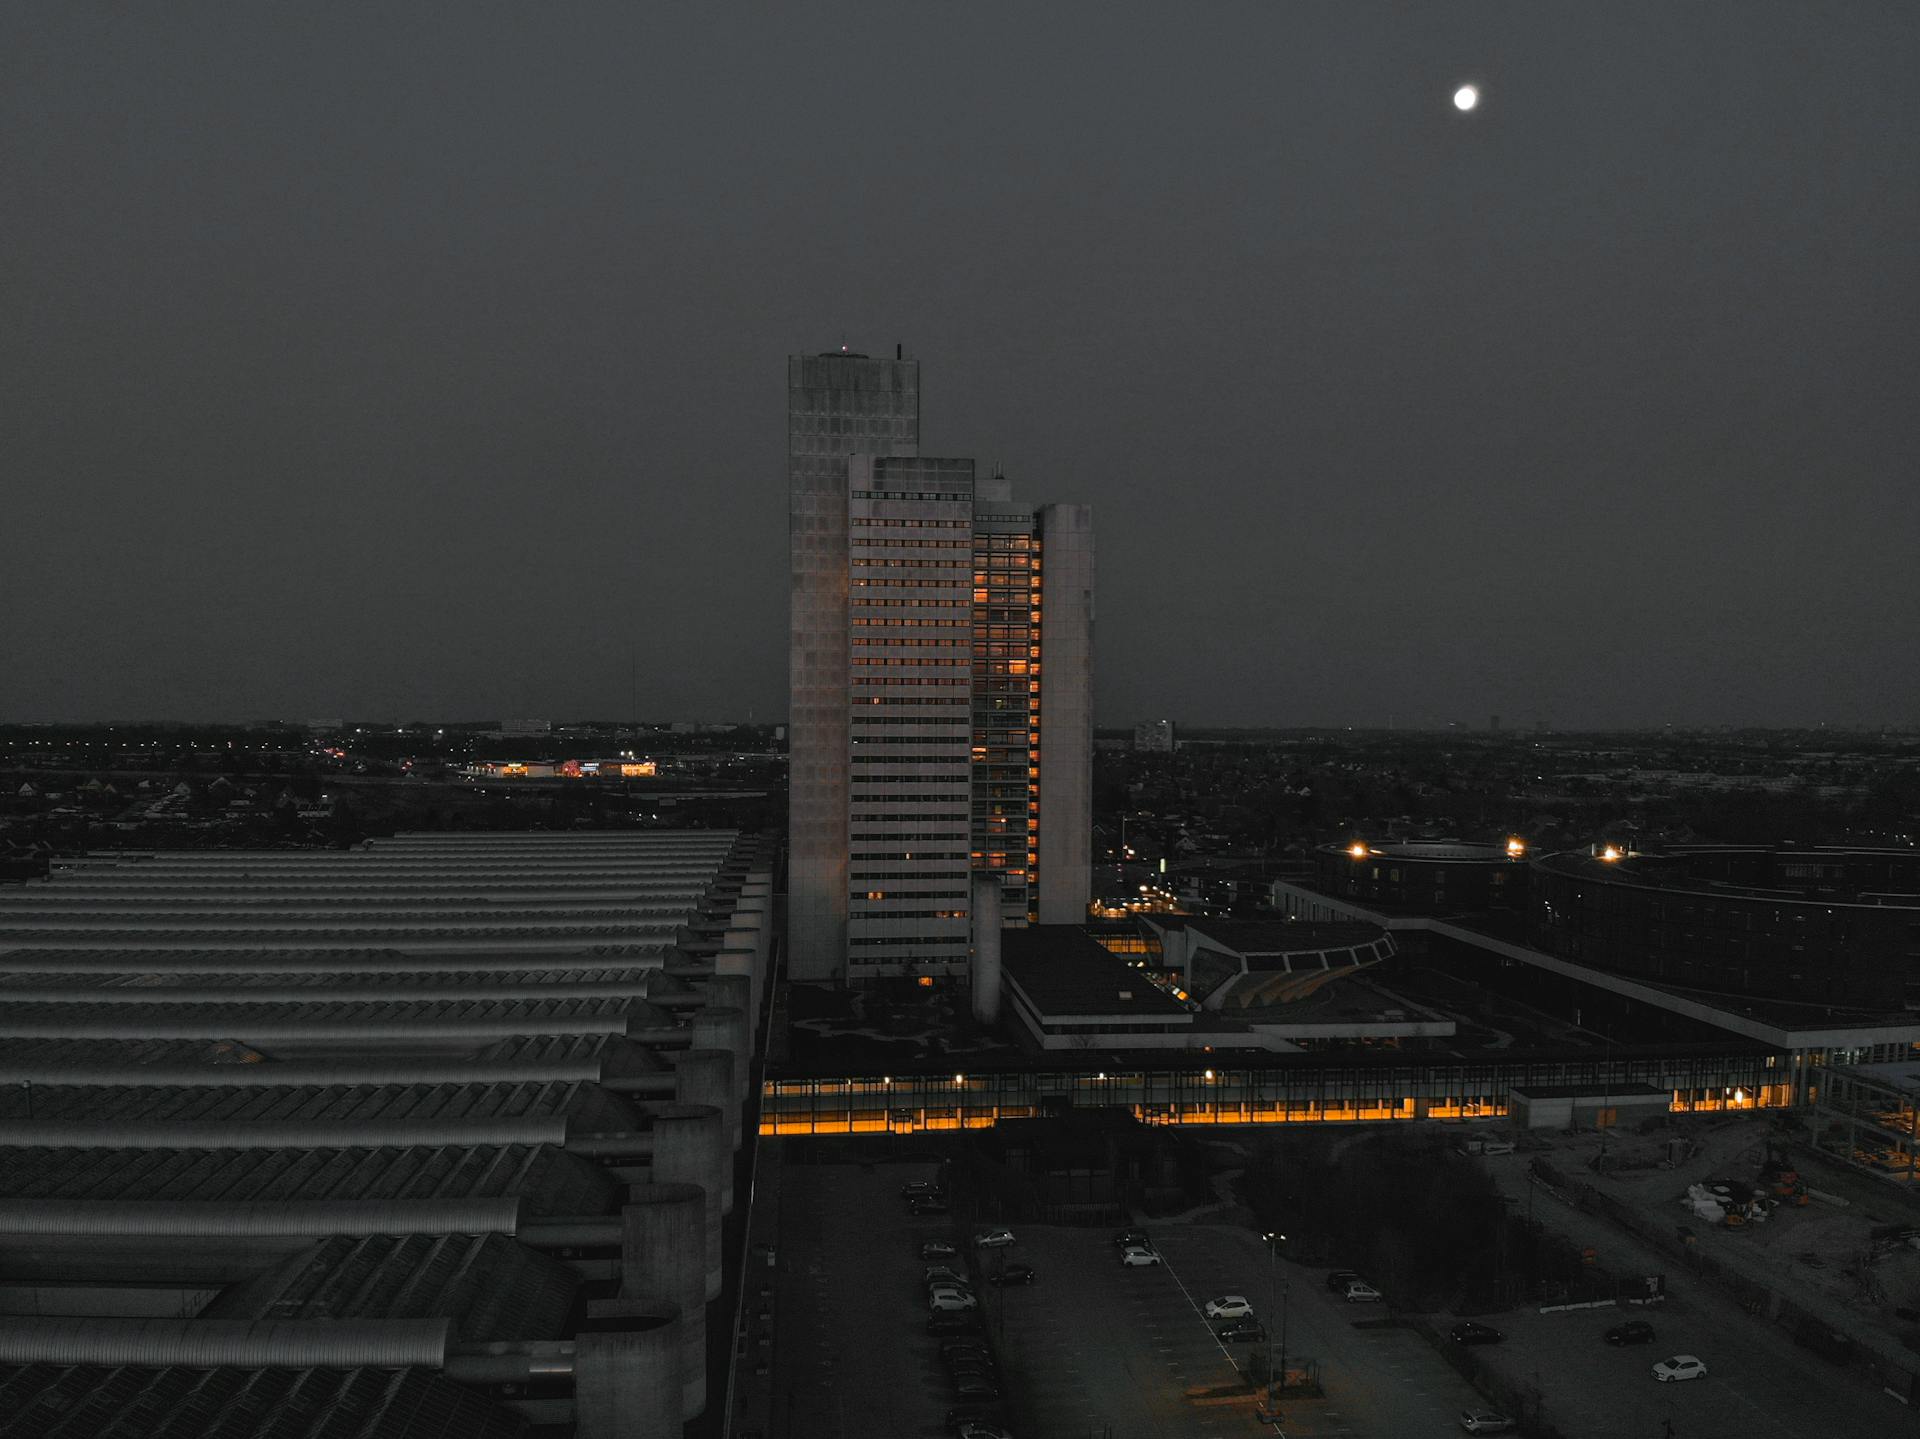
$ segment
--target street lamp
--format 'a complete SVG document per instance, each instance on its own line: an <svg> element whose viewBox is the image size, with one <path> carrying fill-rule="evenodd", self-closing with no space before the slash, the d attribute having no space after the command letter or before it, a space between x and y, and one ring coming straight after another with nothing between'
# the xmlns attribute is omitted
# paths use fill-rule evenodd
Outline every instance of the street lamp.
<svg viewBox="0 0 1920 1439"><path fill-rule="evenodd" d="M1268 1232L1263 1237L1269 1252L1269 1313L1277 1309L1280 1317L1279 1384L1284 1387L1284 1375L1287 1358L1287 1300L1290 1294L1290 1283L1282 1287L1277 1278L1277 1246L1288 1238L1284 1233ZM1275 1404L1276 1377L1272 1336L1270 1331L1267 1342L1268 1380L1267 1408L1270 1412Z"/></svg>

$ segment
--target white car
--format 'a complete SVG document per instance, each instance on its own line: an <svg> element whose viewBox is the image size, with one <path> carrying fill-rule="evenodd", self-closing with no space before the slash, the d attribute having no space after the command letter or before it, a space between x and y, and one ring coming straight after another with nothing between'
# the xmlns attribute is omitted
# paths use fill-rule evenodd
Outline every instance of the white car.
<svg viewBox="0 0 1920 1439"><path fill-rule="evenodd" d="M1120 1262L1126 1267L1158 1266L1163 1263L1161 1256L1152 1249L1142 1246L1130 1246L1122 1252Z"/></svg>
<svg viewBox="0 0 1920 1439"><path fill-rule="evenodd" d="M948 1287L934 1289L929 1295L928 1305L929 1313L956 1312L969 1311L977 1308L977 1301L973 1295Z"/></svg>
<svg viewBox="0 0 1920 1439"><path fill-rule="evenodd" d="M998 1229L976 1235L973 1241L976 1248L992 1248L1009 1246L1016 1242L1014 1234L1008 1229Z"/></svg>
<svg viewBox="0 0 1920 1439"><path fill-rule="evenodd" d="M1380 1291L1364 1281L1354 1280L1348 1283L1343 1292L1344 1299L1348 1302L1380 1302L1383 1296Z"/></svg>
<svg viewBox="0 0 1920 1439"><path fill-rule="evenodd" d="M1703 1360L1691 1355L1675 1355L1652 1365L1652 1376L1658 1382L1677 1382L1702 1378L1708 1373Z"/></svg>
<svg viewBox="0 0 1920 1439"><path fill-rule="evenodd" d="M1203 1307L1203 1313L1208 1320L1250 1318L1254 1315L1253 1306L1244 1296L1226 1295L1210 1299Z"/></svg>
<svg viewBox="0 0 1920 1439"><path fill-rule="evenodd" d="M1495 1434L1511 1432L1515 1427L1515 1420L1497 1411L1482 1409L1462 1411L1458 1421L1462 1429L1472 1434Z"/></svg>

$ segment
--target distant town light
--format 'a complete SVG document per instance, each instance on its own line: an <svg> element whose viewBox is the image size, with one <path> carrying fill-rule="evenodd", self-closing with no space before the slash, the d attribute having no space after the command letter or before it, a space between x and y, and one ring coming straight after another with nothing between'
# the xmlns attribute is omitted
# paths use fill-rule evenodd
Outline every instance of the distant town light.
<svg viewBox="0 0 1920 1439"><path fill-rule="evenodd" d="M1209 1068L1204 1071L1204 1078L1208 1081L1213 1081L1215 1077L1215 1071Z"/></svg>
<svg viewBox="0 0 1920 1439"><path fill-rule="evenodd" d="M1363 860L1369 856L1369 848L1364 842L1356 842L1350 848L1348 852L1355 860Z"/></svg>
<svg viewBox="0 0 1920 1439"><path fill-rule="evenodd" d="M1508 838L1506 845L1506 852L1511 857L1517 857L1524 853L1526 844L1518 837Z"/></svg>
<svg viewBox="0 0 1920 1439"><path fill-rule="evenodd" d="M965 1080L965 1077L963 1073L957 1073L953 1076L955 1085L964 1084Z"/></svg>
<svg viewBox="0 0 1920 1439"><path fill-rule="evenodd" d="M1617 846L1607 845L1602 850L1599 857L1605 862L1616 862L1622 858L1622 852Z"/></svg>

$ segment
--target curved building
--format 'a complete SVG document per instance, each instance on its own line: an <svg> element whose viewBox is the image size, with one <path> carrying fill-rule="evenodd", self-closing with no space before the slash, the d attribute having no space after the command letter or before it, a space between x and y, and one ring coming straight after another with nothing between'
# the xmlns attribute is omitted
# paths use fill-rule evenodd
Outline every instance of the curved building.
<svg viewBox="0 0 1920 1439"><path fill-rule="evenodd" d="M1920 1000L1920 851L1799 847L1700 846L1644 854L1610 848L1545 856L1531 865L1528 942L1549 954L1608 971L1684 988L1777 1000L1895 1011Z"/></svg>
<svg viewBox="0 0 1920 1439"><path fill-rule="evenodd" d="M1322 845L1315 852L1315 890L1372 907L1417 910L1423 913L1464 913L1517 908L1524 904L1528 874L1524 847L1514 840L1504 845L1439 841L1411 841L1374 844L1358 840L1346 845Z"/></svg>

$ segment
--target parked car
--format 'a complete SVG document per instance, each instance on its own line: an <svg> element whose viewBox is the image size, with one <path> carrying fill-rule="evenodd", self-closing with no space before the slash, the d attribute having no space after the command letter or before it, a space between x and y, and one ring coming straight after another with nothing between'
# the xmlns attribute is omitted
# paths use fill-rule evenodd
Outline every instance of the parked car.
<svg viewBox="0 0 1920 1439"><path fill-rule="evenodd" d="M997 1423L982 1421L971 1421L960 1425L958 1429L958 1439L1013 1439L1012 1431Z"/></svg>
<svg viewBox="0 0 1920 1439"><path fill-rule="evenodd" d="M940 1335L970 1334L979 1332L978 1322L973 1312L968 1310L930 1312L925 1328L929 1334Z"/></svg>
<svg viewBox="0 0 1920 1439"><path fill-rule="evenodd" d="M1496 1328L1475 1322L1469 1321L1456 1324L1450 1331L1450 1337L1454 1342L1469 1345L1491 1344L1503 1342L1505 1334Z"/></svg>
<svg viewBox="0 0 1920 1439"><path fill-rule="evenodd" d="M1461 1429L1473 1434L1493 1434L1511 1432L1515 1427L1515 1421L1506 1415L1487 1409L1463 1410L1458 1419Z"/></svg>
<svg viewBox="0 0 1920 1439"><path fill-rule="evenodd" d="M921 1195L909 1201L909 1212L913 1215L938 1215L950 1212L950 1208L943 1195Z"/></svg>
<svg viewBox="0 0 1920 1439"><path fill-rule="evenodd" d="M997 1286L1012 1285L1032 1285L1036 1280L1036 1272L1031 1266L1023 1264L1013 1264L998 1272L988 1275L988 1282Z"/></svg>
<svg viewBox="0 0 1920 1439"><path fill-rule="evenodd" d="M1131 1246L1122 1251L1120 1261L1123 1267L1136 1267L1157 1266L1163 1263L1161 1256L1155 1250L1142 1246Z"/></svg>
<svg viewBox="0 0 1920 1439"><path fill-rule="evenodd" d="M1264 1343L1266 1339L1266 1331L1258 1321L1251 1319L1240 1319L1218 1326L1215 1331L1216 1335L1221 1341L1229 1343Z"/></svg>
<svg viewBox="0 0 1920 1439"><path fill-rule="evenodd" d="M1342 1296L1346 1302L1352 1303L1357 1302L1371 1303L1381 1301L1383 1297L1381 1292L1363 1280L1357 1278L1348 1282Z"/></svg>
<svg viewBox="0 0 1920 1439"><path fill-rule="evenodd" d="M1693 1355L1675 1355L1652 1365L1652 1374L1655 1380L1661 1382L1680 1382L1706 1377L1707 1368L1702 1360Z"/></svg>
<svg viewBox="0 0 1920 1439"><path fill-rule="evenodd" d="M976 1379L991 1383L996 1382L995 1367L986 1359L975 1356L951 1362L948 1366L949 1375L957 1383L965 1379Z"/></svg>
<svg viewBox="0 0 1920 1439"><path fill-rule="evenodd" d="M1328 1290L1337 1294L1343 1292L1349 1283L1362 1278L1357 1272L1341 1269L1330 1272L1325 1281Z"/></svg>
<svg viewBox="0 0 1920 1439"><path fill-rule="evenodd" d="M977 1308L977 1301L972 1294L952 1289L938 1289L929 1294L928 1305L930 1313L945 1313L971 1311Z"/></svg>
<svg viewBox="0 0 1920 1439"><path fill-rule="evenodd" d="M956 1259L958 1251L953 1245L942 1242L928 1242L921 1245L919 1249L919 1256L924 1262L942 1262Z"/></svg>
<svg viewBox="0 0 1920 1439"><path fill-rule="evenodd" d="M987 1402L965 1402L949 1407L945 1412L944 1423L957 1430L963 1423L992 1421L998 1417L997 1406Z"/></svg>
<svg viewBox="0 0 1920 1439"><path fill-rule="evenodd" d="M926 1268L924 1275L925 1282L930 1285L938 1283L967 1284L964 1276L950 1266L938 1265Z"/></svg>
<svg viewBox="0 0 1920 1439"><path fill-rule="evenodd" d="M958 1398L977 1401L997 1401L1001 1394L996 1385L984 1378L966 1376L955 1381L955 1393Z"/></svg>
<svg viewBox="0 0 1920 1439"><path fill-rule="evenodd" d="M937 1181L923 1181L911 1181L904 1185L900 1192L902 1197L909 1200L926 1195L944 1195L943 1186Z"/></svg>
<svg viewBox="0 0 1920 1439"><path fill-rule="evenodd" d="M1144 1231L1134 1230L1127 1230L1113 1236L1112 1242L1115 1247L1123 1250L1130 1247L1152 1248L1151 1236Z"/></svg>
<svg viewBox="0 0 1920 1439"><path fill-rule="evenodd" d="M1204 1316L1210 1320L1250 1318L1254 1315L1253 1305L1242 1295L1224 1295L1210 1299L1203 1307Z"/></svg>
<svg viewBox="0 0 1920 1439"><path fill-rule="evenodd" d="M991 1248L1008 1246L1015 1243L1016 1239L1012 1231L1003 1228L987 1231L975 1236L973 1242L976 1248Z"/></svg>
<svg viewBox="0 0 1920 1439"><path fill-rule="evenodd" d="M1652 1343L1656 1336L1653 1328L1647 1321L1635 1320L1610 1327L1602 1335L1604 1342L1611 1346L1619 1346Z"/></svg>
<svg viewBox="0 0 1920 1439"><path fill-rule="evenodd" d="M991 1352L984 1340L969 1338L958 1338L942 1342L940 1347L943 1358L951 1360L969 1354L974 1354L991 1357Z"/></svg>

